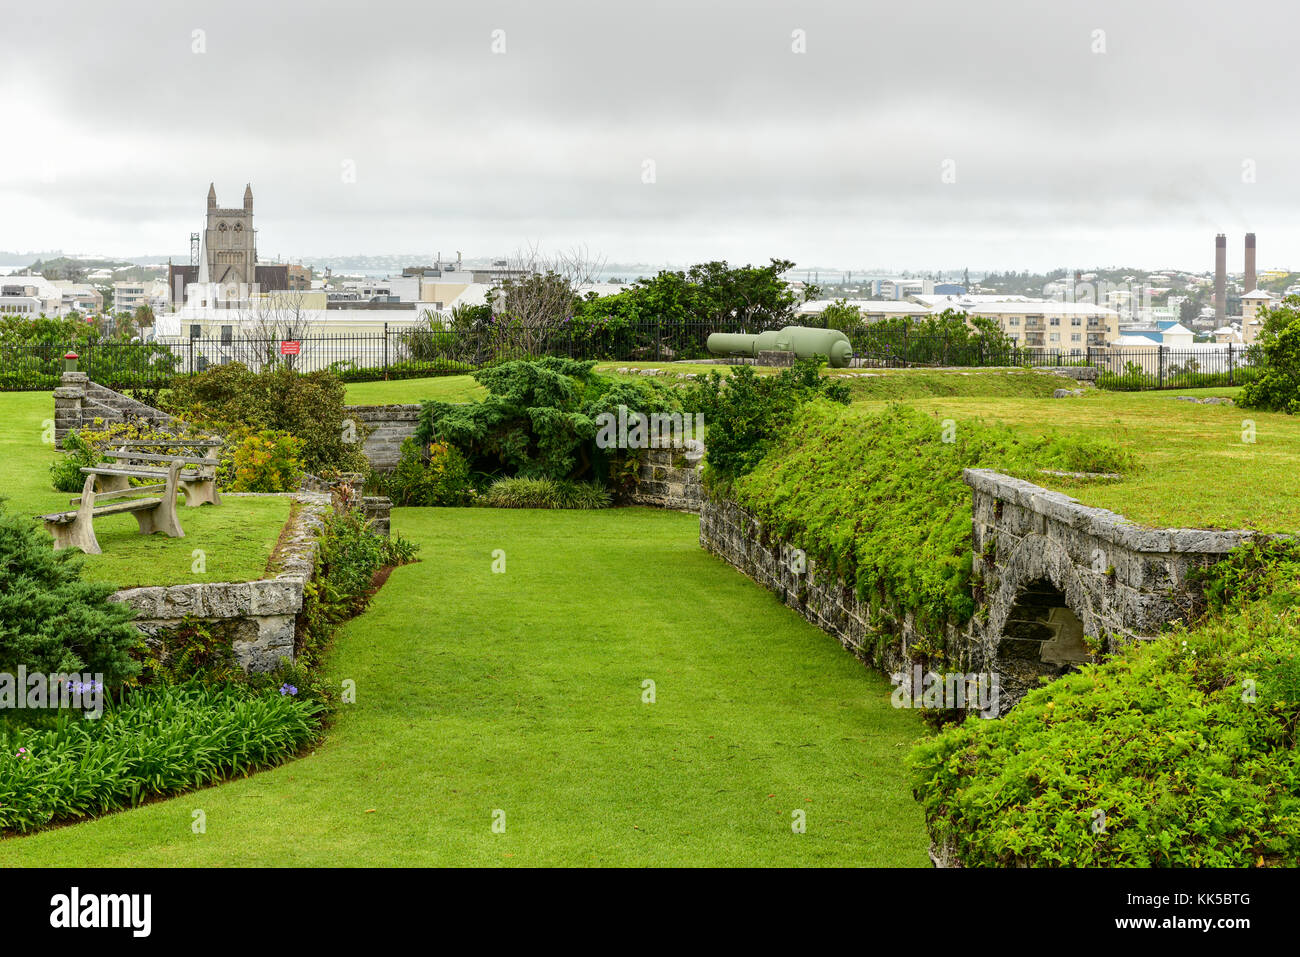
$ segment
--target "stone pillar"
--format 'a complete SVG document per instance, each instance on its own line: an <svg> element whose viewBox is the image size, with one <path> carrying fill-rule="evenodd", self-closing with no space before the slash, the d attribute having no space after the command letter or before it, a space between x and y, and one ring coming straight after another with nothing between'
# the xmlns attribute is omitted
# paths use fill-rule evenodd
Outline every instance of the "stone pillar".
<svg viewBox="0 0 1300 957"><path fill-rule="evenodd" d="M67 434L81 428L83 404L85 399L89 380L87 374L82 372L66 372L62 374L60 386L53 391L55 410L54 420L56 445L60 445Z"/></svg>
<svg viewBox="0 0 1300 957"><path fill-rule="evenodd" d="M366 496L362 498L363 517L371 523L376 533L386 538L390 536L390 516L392 503L389 498L382 496Z"/></svg>

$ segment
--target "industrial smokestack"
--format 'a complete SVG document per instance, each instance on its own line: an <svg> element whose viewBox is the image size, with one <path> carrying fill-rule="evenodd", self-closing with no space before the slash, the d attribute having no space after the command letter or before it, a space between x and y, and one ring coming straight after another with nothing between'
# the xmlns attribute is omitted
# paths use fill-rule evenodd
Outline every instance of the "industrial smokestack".
<svg viewBox="0 0 1300 957"><path fill-rule="evenodd" d="M1220 328L1225 324L1226 318L1226 234L1216 234L1214 302L1216 328Z"/></svg>
<svg viewBox="0 0 1300 957"><path fill-rule="evenodd" d="M1247 233L1245 237L1245 276L1243 293L1253 292L1257 288L1256 265L1256 237L1254 233Z"/></svg>

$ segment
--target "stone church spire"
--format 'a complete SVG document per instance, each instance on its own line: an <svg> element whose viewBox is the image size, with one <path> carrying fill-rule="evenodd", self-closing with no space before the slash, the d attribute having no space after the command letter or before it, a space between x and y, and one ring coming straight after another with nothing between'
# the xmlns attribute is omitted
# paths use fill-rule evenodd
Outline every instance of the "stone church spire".
<svg viewBox="0 0 1300 957"><path fill-rule="evenodd" d="M243 201L244 209L250 213L253 209L253 196L250 184L246 184L246 189Z"/></svg>
<svg viewBox="0 0 1300 957"><path fill-rule="evenodd" d="M216 196L214 183L210 183L210 187L208 195L207 204L209 208L215 208L217 204L217 200Z"/></svg>

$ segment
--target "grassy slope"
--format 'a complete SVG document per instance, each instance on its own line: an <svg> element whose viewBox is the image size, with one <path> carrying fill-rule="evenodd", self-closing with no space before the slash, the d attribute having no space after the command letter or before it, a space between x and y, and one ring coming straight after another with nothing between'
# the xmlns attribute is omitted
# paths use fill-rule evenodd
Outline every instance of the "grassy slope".
<svg viewBox="0 0 1300 957"><path fill-rule="evenodd" d="M104 553L86 557L86 577L127 587L144 584L173 584L202 581L241 581L260 577L288 514L289 502L282 498L227 498L220 507L179 508L184 539L171 539L161 535L139 536L136 520L128 513L95 520L95 533ZM58 453L42 441L43 422L54 414L50 394L42 393L0 393L0 492L9 511L28 516L68 509L71 495L51 490L48 468ZM194 548L205 552L206 571L195 572Z"/></svg>
<svg viewBox="0 0 1300 957"><path fill-rule="evenodd" d="M1053 431L1087 433L1111 438L1135 451L1145 470L1118 483L1081 485L1049 476L1039 476L1040 484L1062 490L1088 504L1111 509L1138 523L1155 526L1223 528L1254 527L1271 531L1300 530L1300 417L1177 401L1175 395L1219 395L1232 390L1216 389L1134 393L1093 392L1081 398L1056 400L1021 398L914 399L911 403L942 418L980 417L1038 433ZM1243 443L1243 420L1255 422L1256 442Z"/></svg>
<svg viewBox="0 0 1300 957"><path fill-rule="evenodd" d="M333 678L356 680L357 704L345 707L327 740L314 754L274 771L66 829L0 842L0 866L49 865L926 865L926 838L900 762L923 728L914 713L889 707L889 685L768 593L697 547L695 516L642 508L594 513L405 509L394 512L394 529L423 543L423 562L395 570L370 611L344 628L328 665ZM791 833L791 810L807 812L807 834ZM191 834L192 810L206 811L207 834ZM507 573L490 572L493 549L507 551ZM642 680L657 682L657 703L642 704ZM491 833L493 809L506 811L506 833Z"/></svg>

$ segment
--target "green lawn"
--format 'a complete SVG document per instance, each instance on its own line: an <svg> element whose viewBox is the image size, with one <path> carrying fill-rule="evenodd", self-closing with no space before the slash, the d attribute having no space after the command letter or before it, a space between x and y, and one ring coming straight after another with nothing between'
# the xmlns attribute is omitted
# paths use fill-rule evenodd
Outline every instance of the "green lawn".
<svg viewBox="0 0 1300 957"><path fill-rule="evenodd" d="M95 520L95 534L104 553L85 557L87 578L127 587L146 584L173 584L204 581L244 581L260 577L288 514L288 499L224 497L222 506L178 509L185 538L139 535L137 522L129 513ZM48 468L58 454L52 445L43 441L47 421L53 417L53 400L48 392L0 393L0 494L8 511L27 516L66 510L73 495L52 490Z"/></svg>
<svg viewBox="0 0 1300 957"><path fill-rule="evenodd" d="M327 665L333 681L355 680L357 704L345 706L323 744L311 755L272 771L75 826L0 842L0 866L300 865L926 865L926 836L902 769L903 756L924 730L915 712L892 709L888 684L758 586L699 548L695 516L647 509L576 512L403 509L394 512L394 530L423 544L423 562L396 569L368 612L342 629ZM806 811L806 834L792 833L793 810ZM191 833L195 809L206 814L206 834ZM496 548L507 555L504 575L490 570ZM641 701L646 679L655 681L656 703ZM496 810L505 814L505 833L491 830Z"/></svg>
<svg viewBox="0 0 1300 957"><path fill-rule="evenodd" d="M1148 526L1223 528L1252 527L1267 531L1300 531L1300 417L1179 401L1177 395L1233 395L1231 388L1131 393L1092 391L1080 398L1054 399L978 397L913 399L911 403L941 418L977 417L1002 421L1016 428L1039 433L1054 431L1089 434L1114 440L1134 451L1144 470L1117 483L1082 484L1046 475L1037 478L1040 484L1063 491L1090 505L1107 508ZM1254 443L1242 440L1246 422L1254 422ZM879 406L864 402L864 410Z"/></svg>
<svg viewBox="0 0 1300 957"><path fill-rule="evenodd" d="M469 374L437 377L383 381L349 383L346 388L346 403L357 405L412 404L427 400L438 400L446 402L470 402L484 397L487 393Z"/></svg>

